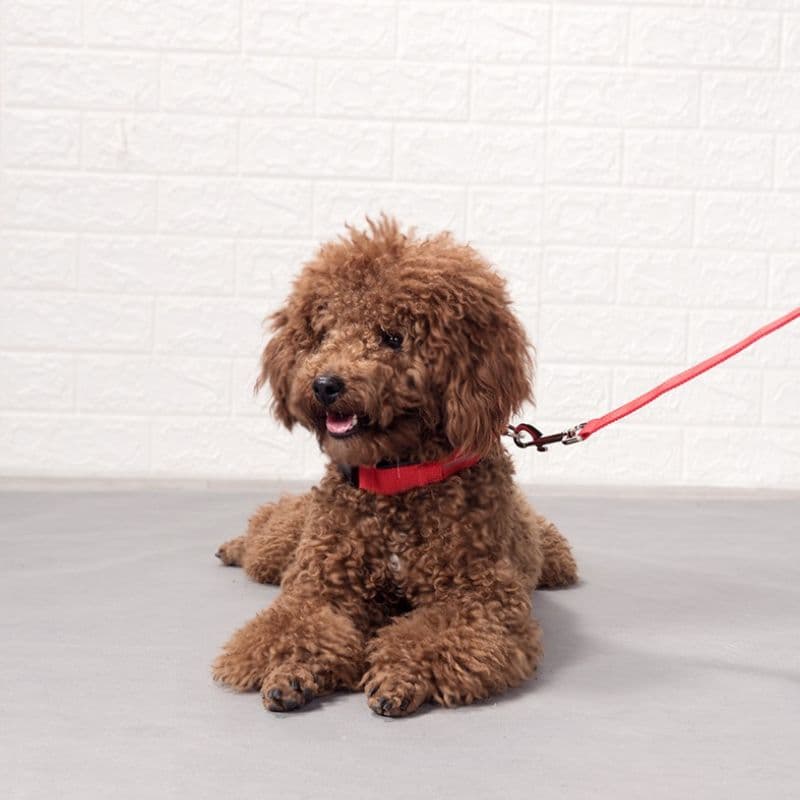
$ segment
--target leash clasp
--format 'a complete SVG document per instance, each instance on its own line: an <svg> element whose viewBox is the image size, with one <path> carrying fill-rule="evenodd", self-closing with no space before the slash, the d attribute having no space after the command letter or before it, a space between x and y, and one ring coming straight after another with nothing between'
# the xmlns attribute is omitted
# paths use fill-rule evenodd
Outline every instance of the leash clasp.
<svg viewBox="0 0 800 800"><path fill-rule="evenodd" d="M582 441L580 430L584 424L576 425L562 432L545 436L538 428L526 423L521 423L515 426L508 425L505 435L511 437L516 445L521 448L533 446L540 452L544 452L548 449L547 445L560 442L565 445L572 444Z"/></svg>
<svg viewBox="0 0 800 800"><path fill-rule="evenodd" d="M585 423L581 423L568 429L563 433L564 437L561 444L568 445L583 441L583 437L581 436L580 431L585 425Z"/></svg>

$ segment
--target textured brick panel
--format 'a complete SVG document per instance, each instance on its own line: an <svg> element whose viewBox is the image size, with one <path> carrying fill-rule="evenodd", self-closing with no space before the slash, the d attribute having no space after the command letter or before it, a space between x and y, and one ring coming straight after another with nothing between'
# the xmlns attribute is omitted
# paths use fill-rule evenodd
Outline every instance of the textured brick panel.
<svg viewBox="0 0 800 800"><path fill-rule="evenodd" d="M476 189L471 192L468 214L468 237L496 243L537 244L541 241L542 229L541 223L543 196L541 191L522 189Z"/></svg>
<svg viewBox="0 0 800 800"><path fill-rule="evenodd" d="M703 76L702 87L702 122L708 126L731 128L749 128L766 131L787 131L800 129L800 73L787 71L777 75L767 75L760 73L734 72L711 73Z"/></svg>
<svg viewBox="0 0 800 800"><path fill-rule="evenodd" d="M288 296L294 278L304 263L311 260L317 248L312 242L269 240L240 240L236 247L236 285L239 293L255 295L276 306Z"/></svg>
<svg viewBox="0 0 800 800"><path fill-rule="evenodd" d="M426 125L406 124L396 126L396 166L398 174L404 180L431 180L445 182L468 181L474 183L487 183L528 184L542 179L544 158L544 136L540 130L523 127L508 128L500 126L471 126L447 125L439 123Z"/></svg>
<svg viewBox="0 0 800 800"><path fill-rule="evenodd" d="M472 75L472 83L473 91L471 105L473 119L493 122L499 119L507 121L523 121L533 123L544 123L547 93L547 73L543 67L532 67L478 64L474 68Z"/></svg>
<svg viewBox="0 0 800 800"><path fill-rule="evenodd" d="M337 61L326 61L323 68L318 70L316 85L317 111L322 114L334 116L342 115L366 119L393 119L416 118L441 119L462 119L467 116L468 102L468 70L466 65L435 65L411 62L367 61Z"/></svg>
<svg viewBox="0 0 800 800"><path fill-rule="evenodd" d="M344 223L363 224L364 216L378 217L382 211L394 214L408 225L414 226L422 232L435 232L446 228L462 236L466 194L465 189L443 186L433 186L422 184L342 184L326 182L317 184L314 196L314 237L324 238L340 234Z"/></svg>
<svg viewBox="0 0 800 800"><path fill-rule="evenodd" d="M180 353L190 355L256 356L264 309L262 303L257 300L164 297L157 300L155 312L155 350L160 353Z"/></svg>
<svg viewBox="0 0 800 800"><path fill-rule="evenodd" d="M800 249L800 194L746 193L718 192L720 193L698 193L696 209L696 234L698 243L713 246L755 248Z"/></svg>
<svg viewBox="0 0 800 800"><path fill-rule="evenodd" d="M150 236L86 236L82 243L80 268L80 289L96 291L123 292L129 294L175 293L210 294L231 294L234 287L235 259L235 244L231 241L196 238L179 239Z"/></svg>
<svg viewBox="0 0 800 800"><path fill-rule="evenodd" d="M23 292L8 292L0 296L0 339L8 349L35 349L65 352L91 350L143 351L150 349L152 338L152 303L149 299L117 295Z"/></svg>
<svg viewBox="0 0 800 800"><path fill-rule="evenodd" d="M766 287L764 279L767 269L767 260L765 254L730 251L704 250L659 250L625 249L619 253L619 298L622 303L636 305L658 305L662 307L747 308L765 303Z"/></svg>
<svg viewBox="0 0 800 800"><path fill-rule="evenodd" d="M93 114L85 114L83 125L83 165L90 169L125 172L236 173L237 127L235 119L190 115L138 114Z"/></svg>
<svg viewBox="0 0 800 800"><path fill-rule="evenodd" d="M411 59L440 60L445 53L468 55L472 60L492 62L546 62L548 49L548 10L541 5L494 2L481 3L474 7L463 3L404 3L399 3L399 28L398 32L399 52L402 57Z"/></svg>
<svg viewBox="0 0 800 800"><path fill-rule="evenodd" d="M24 352L22 353L0 353L0 371L4 377L0 384L0 402L5 411L68 411L74 407L75 381L74 356Z"/></svg>
<svg viewBox="0 0 800 800"><path fill-rule="evenodd" d="M81 30L81 4L75 0L5 0L2 11L6 42L30 45L53 45L80 44L82 39Z"/></svg>
<svg viewBox="0 0 800 800"><path fill-rule="evenodd" d="M156 185L154 180L139 177L99 176L85 174L14 173L8 172L0 189L0 211L8 226L67 231L106 231L110 230L129 231L153 230L156 219Z"/></svg>
<svg viewBox="0 0 800 800"><path fill-rule="evenodd" d="M601 306L568 306L552 305L542 310L539 348L547 348L549 358L568 362L604 363L637 363L658 362L668 365L682 364L686 352L686 314L681 311L660 311L652 309L618 308L613 311Z"/></svg>
<svg viewBox="0 0 800 800"><path fill-rule="evenodd" d="M584 190L566 189L552 189L547 193L546 200L548 232L554 242L576 244L588 243L603 245L623 244L632 245L687 245L691 242L692 212L691 197L687 194L663 192Z"/></svg>
<svg viewBox="0 0 800 800"><path fill-rule="evenodd" d="M545 254L542 282L542 300L547 303L614 303L616 291L617 255L615 251L608 249L550 247Z"/></svg>
<svg viewBox="0 0 800 800"><path fill-rule="evenodd" d="M165 109L220 114L257 114L262 113L287 114L310 114L313 106L313 62L307 60L252 57L242 58L232 56L167 54L162 59L160 76L162 105Z"/></svg>
<svg viewBox="0 0 800 800"><path fill-rule="evenodd" d="M79 166L80 142L80 113L73 111L47 111L12 109L3 113L0 121L3 137L3 152L5 164L12 167L53 168L74 168Z"/></svg>
<svg viewBox="0 0 800 800"><path fill-rule="evenodd" d="M555 63L619 64L624 62L626 52L627 30L627 12L622 8L599 8L567 6L556 4L553 9L552 57Z"/></svg>
<svg viewBox="0 0 800 800"><path fill-rule="evenodd" d="M550 119L555 122L615 126L675 126L682 127L695 125L698 118L699 96L699 78L693 73L662 71L612 71L594 68L569 69L564 67L554 67L551 75L550 98Z"/></svg>
<svg viewBox="0 0 800 800"><path fill-rule="evenodd" d="M778 63L779 19L776 15L727 10L698 10L690 13L684 9L634 9L630 23L631 59L633 63L650 64L668 64L690 66L774 67Z"/></svg>
<svg viewBox="0 0 800 800"><path fill-rule="evenodd" d="M0 236L0 250L3 254L3 268L0 272L0 287L14 289L71 289L76 287L78 260L78 237L74 235L63 235L47 233L34 234L8 233Z"/></svg>
<svg viewBox="0 0 800 800"><path fill-rule="evenodd" d="M225 359L195 358L190 356L155 357L146 356L80 356L77 365L77 406L79 410L103 413L138 414L207 414L226 415L230 408L229 390L230 362Z"/></svg>
<svg viewBox="0 0 800 800"><path fill-rule="evenodd" d="M619 182L622 158L622 134L618 131L608 131L600 129L566 128L549 128L547 135L546 172L548 180L555 183L612 185Z"/></svg>
<svg viewBox="0 0 800 800"><path fill-rule="evenodd" d="M624 157L624 183L632 185L677 188L693 187L702 188L743 188L748 189L769 188L772 182L773 160L773 142L771 136L725 132L672 132L630 131L625 134Z"/></svg>
<svg viewBox="0 0 800 800"><path fill-rule="evenodd" d="M91 477L102 477L106 475L146 475L149 469L149 422L141 419L87 418L67 415L42 417L8 415L0 418L0 437L5 445L0 451L0 472L10 475L56 477L66 475L81 475Z"/></svg>
<svg viewBox="0 0 800 800"><path fill-rule="evenodd" d="M385 57L393 52L395 40L395 8L393 3L348 2L330 2L326 0L298 3L291 0L271 0L267 3L257 0L243 0L242 25L244 46L248 49L287 55L303 52L310 55L338 57L345 53L354 58L366 56Z"/></svg>
<svg viewBox="0 0 800 800"><path fill-rule="evenodd" d="M311 203L311 186L298 182L277 182L259 179L181 178L161 180L159 190L160 230L168 232L254 236L287 234L304 235L309 234Z"/></svg>
<svg viewBox="0 0 800 800"><path fill-rule="evenodd" d="M5 57L4 96L7 104L87 109L152 109L156 107L158 95L158 58L155 54L54 50L8 49Z"/></svg>
<svg viewBox="0 0 800 800"><path fill-rule="evenodd" d="M770 257L769 290L769 298L772 305L788 310L795 306L800 295L800 252L791 254L776 254Z"/></svg>
<svg viewBox="0 0 800 800"><path fill-rule="evenodd" d="M111 45L138 48L144 47L155 49L238 49L239 13L240 0L217 0L201 4L193 0L84 0L84 10L86 39L90 44L102 46Z"/></svg>
<svg viewBox="0 0 800 800"><path fill-rule="evenodd" d="M243 171L251 174L282 175L301 174L311 177L325 176L390 178L392 170L392 133L390 125L336 120L327 121L285 120L267 120L242 120L241 129L240 162Z"/></svg>
<svg viewBox="0 0 800 800"><path fill-rule="evenodd" d="M302 264L313 258L321 242L386 211L424 234L448 230L478 249L507 279L513 305L537 351L537 405L522 412L546 430L592 417L720 349L800 303L800 0L470 0L4 0L0 24L0 475L313 479L323 466L313 435L282 430L268 414L269 394L252 395L268 315L281 307ZM545 483L690 484L800 488L800 324L794 325L578 448L554 448L546 457L513 451L520 479Z"/></svg>

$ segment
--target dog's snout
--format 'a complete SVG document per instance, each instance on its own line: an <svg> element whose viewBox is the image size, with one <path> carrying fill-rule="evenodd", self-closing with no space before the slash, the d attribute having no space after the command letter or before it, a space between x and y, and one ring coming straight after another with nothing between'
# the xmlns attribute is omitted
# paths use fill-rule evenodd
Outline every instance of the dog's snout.
<svg viewBox="0 0 800 800"><path fill-rule="evenodd" d="M335 375L321 375L316 377L313 383L313 390L316 397L323 405L327 406L331 404L343 393L345 386L344 381L339 377Z"/></svg>

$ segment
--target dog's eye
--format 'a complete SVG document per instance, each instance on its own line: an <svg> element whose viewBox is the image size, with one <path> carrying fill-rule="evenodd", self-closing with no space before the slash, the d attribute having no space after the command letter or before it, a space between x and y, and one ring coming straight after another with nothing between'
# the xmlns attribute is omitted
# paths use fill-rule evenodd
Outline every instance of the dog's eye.
<svg viewBox="0 0 800 800"><path fill-rule="evenodd" d="M381 339L383 344L395 350L399 350L401 347L403 342L403 338L401 334L385 331L387 330L381 330Z"/></svg>

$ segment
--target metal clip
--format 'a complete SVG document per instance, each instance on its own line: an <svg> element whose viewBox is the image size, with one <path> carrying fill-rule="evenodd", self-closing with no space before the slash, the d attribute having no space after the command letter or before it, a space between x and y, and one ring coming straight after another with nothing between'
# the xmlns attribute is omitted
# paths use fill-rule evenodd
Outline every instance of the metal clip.
<svg viewBox="0 0 800 800"><path fill-rule="evenodd" d="M585 423L581 423L568 429L564 433L564 437L561 444L568 445L584 441L580 434L580 430L584 427Z"/></svg>
<svg viewBox="0 0 800 800"><path fill-rule="evenodd" d="M515 427L510 424L507 428L506 434L510 437L518 447L525 448L534 445L537 437L541 437L541 433L536 428L523 423Z"/></svg>
<svg viewBox="0 0 800 800"><path fill-rule="evenodd" d="M512 438L515 444L523 449L534 445L539 452L547 451L547 445L559 442L565 444L572 444L582 441L579 431L583 427L584 423L572 427L565 431L549 435L545 435L535 427L526 423L521 423L516 426L508 425L505 434Z"/></svg>

